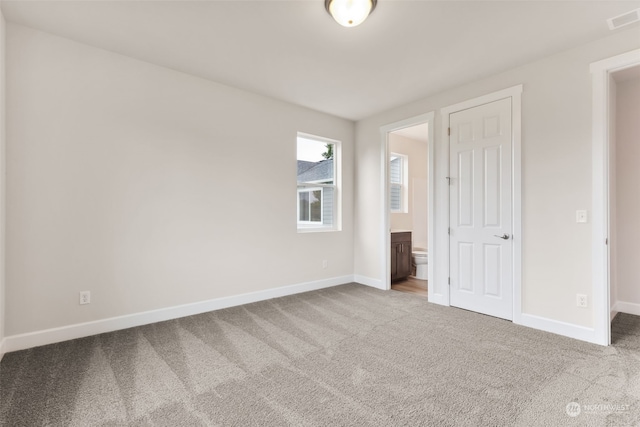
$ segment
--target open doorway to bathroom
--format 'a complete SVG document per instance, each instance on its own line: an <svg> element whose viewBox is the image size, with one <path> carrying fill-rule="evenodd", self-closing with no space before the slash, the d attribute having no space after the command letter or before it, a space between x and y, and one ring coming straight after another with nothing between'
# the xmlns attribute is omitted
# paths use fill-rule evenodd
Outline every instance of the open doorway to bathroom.
<svg viewBox="0 0 640 427"><path fill-rule="evenodd" d="M390 271L391 289L428 297L428 278L429 260L428 256L429 204L429 134L428 123L421 123L389 132L388 137L388 184L389 194L388 198L389 222L391 234L390 239Z"/></svg>
<svg viewBox="0 0 640 427"><path fill-rule="evenodd" d="M592 121L592 169L593 177L592 202L592 228L593 232L592 247L593 305L596 315L593 342L603 345L610 345L619 338L620 326L636 323L640 313L640 293L636 284L640 277L637 270L638 259L637 242L640 230L638 216L640 209L640 200L637 196L637 163L640 159L637 142L640 132L637 119L640 108L638 95L640 91L640 48L616 56L591 63L593 98Z"/></svg>
<svg viewBox="0 0 640 427"><path fill-rule="evenodd" d="M609 181L609 272L610 294L610 316L613 321L611 331L611 343L623 338L628 324L637 323L640 312L640 271L638 267L640 260L640 252L636 249L640 236L640 198L637 188L640 177L640 171L637 166L640 161L640 126L638 119L640 112L640 64L632 67L611 73L610 86L610 93Z"/></svg>

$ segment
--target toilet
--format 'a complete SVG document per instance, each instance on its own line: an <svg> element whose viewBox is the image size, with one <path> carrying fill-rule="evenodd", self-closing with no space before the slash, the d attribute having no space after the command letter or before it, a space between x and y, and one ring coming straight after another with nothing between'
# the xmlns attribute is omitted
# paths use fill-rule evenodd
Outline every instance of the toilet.
<svg viewBox="0 0 640 427"><path fill-rule="evenodd" d="M412 260L413 264L416 268L416 273L415 278L422 280L428 280L428 252L417 250L412 251Z"/></svg>

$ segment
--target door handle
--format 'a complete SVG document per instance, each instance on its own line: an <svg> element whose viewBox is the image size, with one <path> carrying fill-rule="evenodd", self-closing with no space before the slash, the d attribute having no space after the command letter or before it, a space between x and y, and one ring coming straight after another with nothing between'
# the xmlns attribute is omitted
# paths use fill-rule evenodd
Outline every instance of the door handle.
<svg viewBox="0 0 640 427"><path fill-rule="evenodd" d="M496 237L500 238L504 240L508 240L510 236L509 235L505 233L505 234L501 235L503 236L498 235L494 235L494 237Z"/></svg>

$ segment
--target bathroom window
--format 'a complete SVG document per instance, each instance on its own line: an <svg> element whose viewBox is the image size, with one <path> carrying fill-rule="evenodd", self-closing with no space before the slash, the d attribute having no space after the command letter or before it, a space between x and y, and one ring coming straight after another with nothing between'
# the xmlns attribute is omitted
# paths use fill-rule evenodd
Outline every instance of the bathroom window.
<svg viewBox="0 0 640 427"><path fill-rule="evenodd" d="M339 222L338 199L339 188L338 179L340 145L339 141L332 140L325 138L299 133L297 139L297 223L298 231L326 231L337 230Z"/></svg>
<svg viewBox="0 0 640 427"><path fill-rule="evenodd" d="M390 209L392 213L408 213L407 192L408 160L407 156L395 153L391 153L390 158L389 172L390 180Z"/></svg>

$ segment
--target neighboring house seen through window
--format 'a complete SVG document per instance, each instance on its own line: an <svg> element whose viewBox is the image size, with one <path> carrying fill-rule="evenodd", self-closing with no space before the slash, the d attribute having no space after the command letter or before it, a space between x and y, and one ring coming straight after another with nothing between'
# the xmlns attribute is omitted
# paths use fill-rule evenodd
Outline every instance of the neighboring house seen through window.
<svg viewBox="0 0 640 427"><path fill-rule="evenodd" d="M337 196L338 192L336 168L340 142L323 138L299 133L297 140L297 225L299 230L332 230L337 229Z"/></svg>
<svg viewBox="0 0 640 427"><path fill-rule="evenodd" d="M303 223L322 224L322 195L323 193L322 188L316 189L309 189L303 188L298 190L298 222Z"/></svg>

